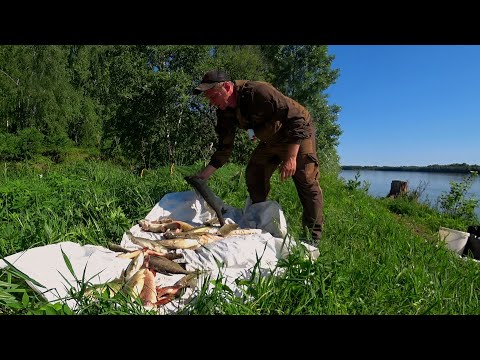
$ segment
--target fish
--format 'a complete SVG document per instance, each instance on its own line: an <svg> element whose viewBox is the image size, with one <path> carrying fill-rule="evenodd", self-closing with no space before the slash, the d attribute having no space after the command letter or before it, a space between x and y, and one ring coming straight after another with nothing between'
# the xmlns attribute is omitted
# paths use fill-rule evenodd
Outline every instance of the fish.
<svg viewBox="0 0 480 360"><path fill-rule="evenodd" d="M193 272L193 273L186 275L179 280L174 284L174 286L185 287L195 288L197 285L198 272Z"/></svg>
<svg viewBox="0 0 480 360"><path fill-rule="evenodd" d="M206 244L224 239L228 236L258 234L262 233L262 229L241 229L238 224L231 223L229 224L224 224L221 228L210 226L200 226L186 232L172 232L168 231L163 234L164 240L160 240L160 242L166 249L189 249L194 250Z"/></svg>
<svg viewBox="0 0 480 360"><path fill-rule="evenodd" d="M135 300L140 294L143 289L145 281L145 269L140 269L126 282L124 278L120 279L116 279L106 283L98 284L91 286L85 291L84 295L85 297L94 298L99 296L106 291L110 292L109 293L109 297L111 298L120 293L126 296L130 297L131 300Z"/></svg>
<svg viewBox="0 0 480 360"><path fill-rule="evenodd" d="M156 223L162 224L163 223L169 223L173 221L174 221L174 219L168 216L161 217L154 221Z"/></svg>
<svg viewBox="0 0 480 360"><path fill-rule="evenodd" d="M152 232L159 233L163 233L169 230L178 231L184 231L182 232L193 230L194 226L182 221L177 220L166 223L146 220L147 219L143 219L138 221L139 224L142 230Z"/></svg>
<svg viewBox="0 0 480 360"><path fill-rule="evenodd" d="M226 224L222 226L218 229L216 233L219 235L224 236L228 235L230 232L234 230L239 228L239 225L234 223L230 223L232 224Z"/></svg>
<svg viewBox="0 0 480 360"><path fill-rule="evenodd" d="M134 236L130 231L127 231L126 233L131 242L132 242L137 245L156 251L160 253L167 253L168 249L161 245L159 241L155 241L148 239L143 238Z"/></svg>
<svg viewBox="0 0 480 360"><path fill-rule="evenodd" d="M253 229L247 228L249 229L235 229L231 231L226 235L225 236L243 235L260 234L264 231L261 229Z"/></svg>
<svg viewBox="0 0 480 360"><path fill-rule="evenodd" d="M148 262L148 267L158 272L164 273L181 274L185 274L187 275L193 273L190 271L186 271L182 266L175 262L164 257L150 256Z"/></svg>
<svg viewBox="0 0 480 360"><path fill-rule="evenodd" d="M213 233L217 231L217 227L211 226L197 226L199 227L194 227L194 228L186 232L183 233L185 234L206 233Z"/></svg>
<svg viewBox="0 0 480 360"><path fill-rule="evenodd" d="M164 305L172 301L181 295L181 290L185 287L179 286L174 286L157 287L157 300L155 304L156 305Z"/></svg>
<svg viewBox="0 0 480 360"><path fill-rule="evenodd" d="M122 253L116 256L119 258L133 259L134 258L141 252L143 252L143 250L137 250L130 252L126 253Z"/></svg>
<svg viewBox="0 0 480 360"><path fill-rule="evenodd" d="M157 301L154 305L164 305L172 301L181 295L181 290L187 287L194 288L197 286L197 282L198 272L197 272L186 275L176 282L173 286L157 287L156 291L157 293Z"/></svg>
<svg viewBox="0 0 480 360"><path fill-rule="evenodd" d="M222 213L226 212L223 206L223 202L215 195L209 187L206 180L200 178L196 176L185 176L184 178L186 182L194 188L196 192L200 194L207 203L215 212L222 227L226 223Z"/></svg>
<svg viewBox="0 0 480 360"><path fill-rule="evenodd" d="M165 295L161 296L158 297L158 301L154 304L157 305L164 305L174 300L176 296L176 292L174 295L170 294Z"/></svg>
<svg viewBox="0 0 480 360"><path fill-rule="evenodd" d="M154 303L157 301L157 297L155 281L155 277L152 271L147 269L146 268L145 274L144 285L142 290L139 295L140 299L141 299L143 304L145 305L149 305Z"/></svg>
<svg viewBox="0 0 480 360"><path fill-rule="evenodd" d="M134 250L129 250L117 244L113 243L109 242L111 243L108 243L108 247L111 251L118 252L129 253L133 251Z"/></svg>
<svg viewBox="0 0 480 360"><path fill-rule="evenodd" d="M123 275L124 279L128 282L128 281L132 276L138 272L143 265L145 260L144 252L140 251L138 255L131 261L125 270Z"/></svg>
<svg viewBox="0 0 480 360"><path fill-rule="evenodd" d="M160 240L161 244L168 249L188 249L192 248L199 247L199 243L196 239L184 238L176 238L178 239L174 239Z"/></svg>
<svg viewBox="0 0 480 360"><path fill-rule="evenodd" d="M224 237L236 235L241 235L258 234L263 233L261 229L240 228L239 224L233 223L228 223L220 227L216 226L205 225L201 226L195 227L191 230L184 232L172 232L168 231L163 234L164 239L194 238L197 238L201 236L210 234Z"/></svg>
<svg viewBox="0 0 480 360"><path fill-rule="evenodd" d="M126 283L124 288L122 289L126 295L130 295L131 299L133 300L139 296L143 289L145 281L145 272L149 270L142 268L135 273Z"/></svg>
<svg viewBox="0 0 480 360"><path fill-rule="evenodd" d="M199 247L202 245L216 241L224 238L223 236L219 236L209 232L204 232L192 233L189 232L185 233L180 233L172 234L168 235L166 240L160 240L161 244L170 249L194 249Z"/></svg>
<svg viewBox="0 0 480 360"><path fill-rule="evenodd" d="M100 284L98 284L91 286L85 291L84 296L89 298L93 298L103 293L108 290L110 298L114 297L122 288L124 285L123 281L117 279L106 283Z"/></svg>
<svg viewBox="0 0 480 360"><path fill-rule="evenodd" d="M224 237L208 233L209 234L203 234L196 240L198 241L200 245L204 245L210 243L220 240L224 239Z"/></svg>
<svg viewBox="0 0 480 360"><path fill-rule="evenodd" d="M217 227L207 226L198 226L200 227L196 227L189 231L185 232L172 232L168 231L163 234L164 239L188 238L195 238L205 234L211 233L215 234L218 230L218 228Z"/></svg>
<svg viewBox="0 0 480 360"><path fill-rule="evenodd" d="M219 235L226 237L228 236L241 235L259 234L263 232L262 231L261 229L239 228L241 227L237 224L233 223L230 224L226 224L219 229L216 234Z"/></svg>
<svg viewBox="0 0 480 360"><path fill-rule="evenodd" d="M157 290L157 295L159 299L162 297L170 295L175 296L183 287L176 285L178 286L173 286L158 287Z"/></svg>
<svg viewBox="0 0 480 360"><path fill-rule="evenodd" d="M206 244L221 240L228 236L253 234L263 232L259 229L240 229L238 224L231 223L233 224L224 224L221 228L208 226L197 227L190 231L186 232L171 233L169 232L164 233L165 240L160 241L163 246L170 249L194 249Z"/></svg>
<svg viewBox="0 0 480 360"><path fill-rule="evenodd" d="M170 253L163 254L162 256L169 260L172 260L184 258L184 255L181 253L170 252Z"/></svg>

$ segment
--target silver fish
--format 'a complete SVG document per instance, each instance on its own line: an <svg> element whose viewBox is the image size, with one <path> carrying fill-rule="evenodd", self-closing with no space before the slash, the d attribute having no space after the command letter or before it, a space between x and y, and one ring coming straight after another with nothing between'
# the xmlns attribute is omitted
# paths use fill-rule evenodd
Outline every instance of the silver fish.
<svg viewBox="0 0 480 360"><path fill-rule="evenodd" d="M133 251L131 250L129 250L117 244L113 243L109 242L111 243L108 243L108 247L111 251L118 252L129 253Z"/></svg>
<svg viewBox="0 0 480 360"><path fill-rule="evenodd" d="M239 228L239 226L240 225L232 223L234 224L226 224L221 227L218 229L217 234L222 236L226 236L227 235L232 231Z"/></svg>
<svg viewBox="0 0 480 360"><path fill-rule="evenodd" d="M126 281L130 280L130 279L143 265L145 258L143 251L140 251L138 255L133 259L132 260L127 267L124 272L124 277Z"/></svg>
<svg viewBox="0 0 480 360"><path fill-rule="evenodd" d="M137 245L156 251L160 253L167 253L168 249L161 245L159 241L155 241L148 239L137 237L133 235L130 231L127 231L126 233L130 240L132 242Z"/></svg>
<svg viewBox="0 0 480 360"><path fill-rule="evenodd" d="M160 223L155 221L151 221L144 219L138 221L138 222L142 230L152 232L158 233L162 233L168 230L176 231L180 230L181 231L187 231L191 230L195 227L183 221L174 220L176 221L171 221L167 223Z"/></svg>
<svg viewBox="0 0 480 360"><path fill-rule="evenodd" d="M171 239L163 240L160 241L162 245L163 246L169 249L187 249L199 247L199 243L196 239L186 238L179 238L175 239Z"/></svg>

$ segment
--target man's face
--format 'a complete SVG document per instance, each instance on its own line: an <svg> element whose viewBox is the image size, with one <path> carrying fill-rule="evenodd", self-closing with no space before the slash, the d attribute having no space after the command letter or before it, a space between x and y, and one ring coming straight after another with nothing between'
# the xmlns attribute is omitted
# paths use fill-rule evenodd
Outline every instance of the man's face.
<svg viewBox="0 0 480 360"><path fill-rule="evenodd" d="M210 105L218 108L222 110L225 110L227 106L228 102L228 94L222 83L214 87L203 92L205 96L208 100L209 98Z"/></svg>

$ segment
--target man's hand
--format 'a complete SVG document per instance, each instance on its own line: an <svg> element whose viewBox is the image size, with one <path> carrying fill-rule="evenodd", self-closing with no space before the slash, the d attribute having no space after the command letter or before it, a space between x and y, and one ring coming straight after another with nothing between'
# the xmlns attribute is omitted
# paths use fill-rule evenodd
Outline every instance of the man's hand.
<svg viewBox="0 0 480 360"><path fill-rule="evenodd" d="M294 175L296 170L296 159L299 149L300 145L298 144L290 144L287 150L287 152L286 159L281 163L279 171L280 171L280 176L281 182L285 180L289 177Z"/></svg>
<svg viewBox="0 0 480 360"><path fill-rule="evenodd" d="M209 164L206 168L197 174L195 176L200 178L204 180L208 180L208 179L217 169L214 167L210 165Z"/></svg>
<svg viewBox="0 0 480 360"><path fill-rule="evenodd" d="M279 171L280 171L280 176L281 182L285 180L289 177L294 175L296 170L296 157L290 157L281 163Z"/></svg>

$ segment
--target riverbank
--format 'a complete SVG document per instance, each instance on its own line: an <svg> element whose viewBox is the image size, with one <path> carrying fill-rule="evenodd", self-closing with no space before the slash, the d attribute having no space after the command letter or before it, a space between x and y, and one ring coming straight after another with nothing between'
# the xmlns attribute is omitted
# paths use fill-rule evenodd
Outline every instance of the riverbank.
<svg viewBox="0 0 480 360"><path fill-rule="evenodd" d="M302 256L301 248L280 264L284 271L278 276L259 279L255 277L238 285L245 295L238 297L223 286L207 296L200 297L186 312L190 314L266 315L313 314L480 314L476 293L480 285L478 264L460 258L438 240L438 230L440 226L463 230L470 224L440 214L420 203L403 199L375 199L358 187L348 185L335 174L323 172L320 180L324 195L325 230L318 245L320 256L314 263ZM203 165L152 170L141 175L109 163L84 161L74 164L53 166L46 168L30 167L18 172L6 165L0 180L0 239L0 258L31 247L66 241L105 246L110 242L118 242L123 232L145 216L160 198L167 193L192 190L182 178L199 170ZM0 296L0 305L2 313L24 314L48 307L16 276L2 272L0 276ZM230 164L219 169L209 181L210 188L228 205L243 209L247 196L243 167ZM298 240L301 233L301 207L292 179L282 183L275 172L269 199L279 202L285 214L290 235ZM77 309L75 313L110 314L129 310L111 299L92 306ZM62 313L63 309L49 307L50 312ZM14 307L5 302L13 298L17 300Z"/></svg>
<svg viewBox="0 0 480 360"><path fill-rule="evenodd" d="M451 188L451 183L460 183L471 174L455 173L425 172L403 171L387 171L365 170L342 170L340 176L347 181L359 181L364 188L368 188L368 194L374 197L381 198L387 196L390 190L392 180L406 181L408 185L408 191L417 193L421 202L425 203L434 208L439 209L439 197L449 193ZM480 178L476 177L466 192L465 197L480 199ZM475 210L476 215L480 218L480 205Z"/></svg>

